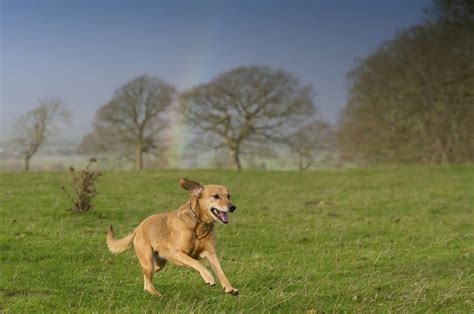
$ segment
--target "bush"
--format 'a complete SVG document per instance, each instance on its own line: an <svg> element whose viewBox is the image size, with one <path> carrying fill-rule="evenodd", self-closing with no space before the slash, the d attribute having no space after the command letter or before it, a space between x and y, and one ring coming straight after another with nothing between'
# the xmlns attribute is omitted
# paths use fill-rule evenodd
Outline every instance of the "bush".
<svg viewBox="0 0 474 314"><path fill-rule="evenodd" d="M73 207L68 209L74 212L78 212L80 213L89 211L94 206L92 203L93 199L97 194L96 190L95 185L97 178L103 174L102 171L93 169L90 168L93 163L97 162L97 159L91 158L86 168L79 172L77 172L72 165L69 169L70 174L72 178L72 189L74 193L73 197L63 185L62 188L66 194L73 204Z"/></svg>

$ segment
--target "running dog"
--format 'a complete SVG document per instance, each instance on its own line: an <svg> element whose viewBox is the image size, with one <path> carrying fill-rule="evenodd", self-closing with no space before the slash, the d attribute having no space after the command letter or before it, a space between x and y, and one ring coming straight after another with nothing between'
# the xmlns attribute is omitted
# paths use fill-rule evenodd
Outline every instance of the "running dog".
<svg viewBox="0 0 474 314"><path fill-rule="evenodd" d="M154 287L152 283L154 272L161 271L168 260L176 265L190 267L196 270L207 284L214 287L215 283L212 273L197 259L206 258L217 276L225 292L232 295L238 295L238 290L231 285L225 275L216 254L214 223L217 221L225 225L229 222L228 213L236 211L236 206L231 203L229 191L225 186L217 185L205 185L183 178L178 181L181 186L191 194L189 201L174 211L148 216L132 233L121 239L116 239L112 225L107 233L107 244L110 251L114 253L120 253L129 248L132 242L144 276L144 290L156 296L162 296Z"/></svg>

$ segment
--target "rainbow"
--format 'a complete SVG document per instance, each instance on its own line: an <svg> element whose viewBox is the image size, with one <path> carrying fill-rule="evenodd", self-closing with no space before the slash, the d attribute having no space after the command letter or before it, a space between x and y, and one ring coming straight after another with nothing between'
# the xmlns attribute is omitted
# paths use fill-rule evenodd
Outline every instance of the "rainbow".
<svg viewBox="0 0 474 314"><path fill-rule="evenodd" d="M170 161L169 168L175 169L183 167L182 161L185 150L187 145L188 139L188 127L185 123L183 119L179 114L177 110L178 103L175 101L172 112L170 114L169 127L167 131L170 143L169 150L169 155Z"/></svg>
<svg viewBox="0 0 474 314"><path fill-rule="evenodd" d="M215 43L219 41L220 32L219 31L219 20L210 20L207 32L189 44L189 50L181 68L179 72L178 79L175 85L178 87L180 92L212 79L215 74L209 70L216 68L212 63L214 59L212 56L216 55ZM189 167L183 163L186 147L190 139L189 134L190 128L177 111L178 103L175 101L171 115L168 133L170 140L170 168L178 168Z"/></svg>

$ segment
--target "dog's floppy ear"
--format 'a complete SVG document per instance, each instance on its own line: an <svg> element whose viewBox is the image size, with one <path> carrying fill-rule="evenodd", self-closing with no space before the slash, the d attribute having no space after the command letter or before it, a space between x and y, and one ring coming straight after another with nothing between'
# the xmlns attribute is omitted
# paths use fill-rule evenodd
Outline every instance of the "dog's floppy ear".
<svg viewBox="0 0 474 314"><path fill-rule="evenodd" d="M200 195L204 188L203 185L197 182L183 178L182 177L179 181L179 184L186 190L196 196L200 196Z"/></svg>

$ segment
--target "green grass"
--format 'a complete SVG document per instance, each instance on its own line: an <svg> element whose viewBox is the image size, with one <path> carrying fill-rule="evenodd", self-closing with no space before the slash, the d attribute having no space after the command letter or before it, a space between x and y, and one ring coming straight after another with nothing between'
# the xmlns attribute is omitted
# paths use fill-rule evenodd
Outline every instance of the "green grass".
<svg viewBox="0 0 474 314"><path fill-rule="evenodd" d="M81 312L246 312L379 312L474 311L474 167L459 166L307 172L160 171L154 172L109 172L99 179L96 208L87 214L79 215L65 211L70 205L60 189L69 177L61 173L0 173L0 312L76 311ZM187 199L187 194L176 183L181 175L207 183L221 183L230 187L237 210L228 226L217 225L218 253L228 278L241 294L237 297L225 295L220 288L208 288L195 271L169 264L154 279L155 286L165 296L156 298L143 291L142 275L132 249L118 256L109 253L105 244L105 233L109 225L113 224L119 237L126 235L143 219L151 214L175 209Z"/></svg>

